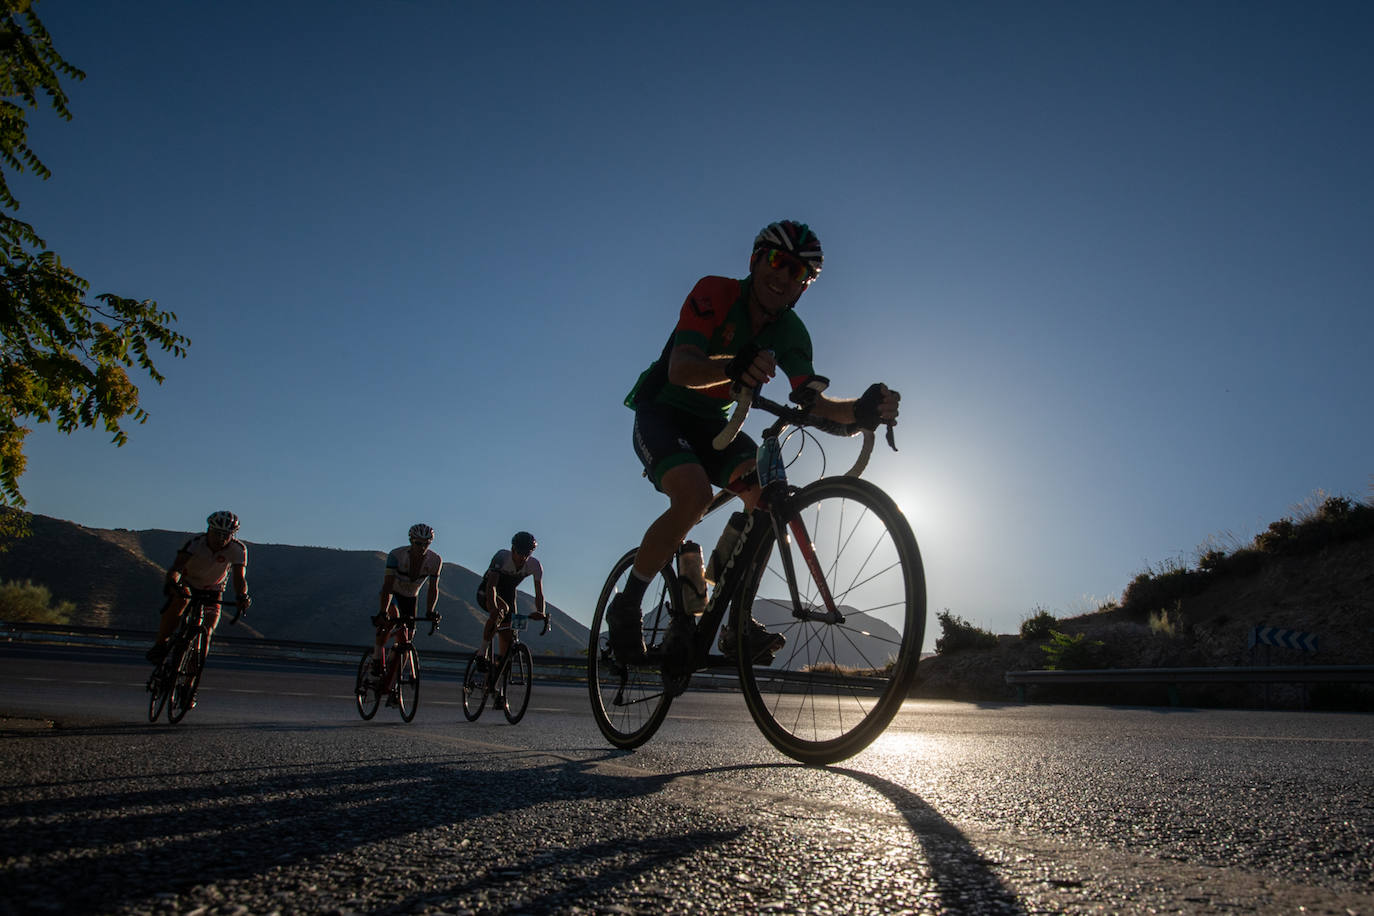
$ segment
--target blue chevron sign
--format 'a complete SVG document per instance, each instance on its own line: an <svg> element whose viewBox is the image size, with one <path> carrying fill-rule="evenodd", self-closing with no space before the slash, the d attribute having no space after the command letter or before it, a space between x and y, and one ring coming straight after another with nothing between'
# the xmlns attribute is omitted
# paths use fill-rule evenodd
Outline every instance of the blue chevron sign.
<svg viewBox="0 0 1374 916"><path fill-rule="evenodd" d="M1255 626L1250 632L1249 647L1253 649L1257 645L1270 645L1310 652L1316 652L1318 647L1317 635L1289 629L1275 627Z"/></svg>

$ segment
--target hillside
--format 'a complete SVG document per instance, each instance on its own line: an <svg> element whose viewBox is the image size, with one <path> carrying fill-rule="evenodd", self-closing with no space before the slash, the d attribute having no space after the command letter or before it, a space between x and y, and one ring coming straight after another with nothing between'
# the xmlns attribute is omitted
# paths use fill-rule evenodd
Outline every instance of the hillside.
<svg viewBox="0 0 1374 916"><path fill-rule="evenodd" d="M1277 557L1249 574L1220 577L1200 592L1180 599L1166 611L1167 626L1151 625L1147 616L1118 608L1058 620L1055 630L1103 644L1095 649L1095 667L1168 667L1285 664L1374 664L1374 537L1364 537L1304 555ZM1019 635L1001 635L995 648L961 651L921 661L916 696L987 700L1012 700L1015 692L1004 683L1005 671L1046 668L1044 641L1022 639ZM1180 700L1188 705L1293 706L1308 703L1314 706L1374 709L1374 687L1338 685L1312 688L1311 694L1291 686L1183 685ZM1317 635L1317 653L1277 647L1248 647L1249 633L1254 626L1275 626ZM1164 687L1093 688L1096 701L1157 705L1168 701ZM1042 699L1080 699L1080 690L1056 696L1044 688L1035 688ZM941 634L938 627L924 641L929 652Z"/></svg>
<svg viewBox="0 0 1374 916"><path fill-rule="evenodd" d="M49 587L55 601L72 601L77 607L72 623L113 628L148 629L155 627L165 569L191 533L154 530L95 529L44 516L30 515L30 536L11 540L0 556L0 580L29 580ZM238 625L243 633L277 639L360 644L369 640L384 570L385 552L249 543L248 581L255 604L248 618ZM457 651L477 646L485 616L472 601L480 575L461 565L445 562L441 576L438 611L444 618L439 634L423 639ZM574 655L586 650L587 629L551 604L553 628L542 638L533 627L526 639L537 654ZM533 598L521 591L517 599L521 612L533 610Z"/></svg>

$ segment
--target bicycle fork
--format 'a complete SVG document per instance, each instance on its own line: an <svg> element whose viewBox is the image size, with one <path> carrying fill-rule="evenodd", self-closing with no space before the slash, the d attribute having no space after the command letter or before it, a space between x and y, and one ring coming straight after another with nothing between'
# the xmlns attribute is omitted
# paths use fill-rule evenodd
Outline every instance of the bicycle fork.
<svg viewBox="0 0 1374 916"><path fill-rule="evenodd" d="M778 515L774 514L773 521L778 549L784 568L793 608L793 617L799 620L837 624L843 623L845 618L835 602L813 547L809 534L801 517L789 511L785 525L779 523ZM796 569L790 546L794 539L815 584L825 611L814 610L803 604L798 590Z"/></svg>

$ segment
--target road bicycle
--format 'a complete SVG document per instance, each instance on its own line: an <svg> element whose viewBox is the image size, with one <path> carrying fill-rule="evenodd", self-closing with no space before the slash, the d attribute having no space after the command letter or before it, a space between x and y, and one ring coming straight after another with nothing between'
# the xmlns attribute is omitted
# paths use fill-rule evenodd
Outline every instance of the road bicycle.
<svg viewBox="0 0 1374 916"><path fill-rule="evenodd" d="M527 628L529 614L508 613L484 651L480 650L474 653L466 668L463 681L463 711L467 721L475 721L481 714L490 695L493 699L492 708L501 707L509 724L516 724L521 720L527 708L532 690L533 663L531 650L520 640L520 632ZM503 633L509 635L511 641L508 650L498 663L494 658L493 644ZM548 632L551 624L551 616L546 612L541 636Z"/></svg>
<svg viewBox="0 0 1374 916"><path fill-rule="evenodd" d="M241 613L236 602L221 602L222 592L216 589L189 589L189 604L181 616L163 658L155 667L147 683L149 695L148 719L155 723L165 706L169 723L178 724L196 703L196 694L209 650L211 631L206 618L210 608L216 605L236 608L230 624L238 623Z"/></svg>
<svg viewBox="0 0 1374 916"><path fill-rule="evenodd" d="M384 694L390 698L388 705L396 705L404 722L412 722L419 706L420 676L420 657L413 643L414 627L406 624L403 618L380 615L373 618L382 645L380 662L381 674L372 673L376 644L365 649L359 664L355 684L355 699L358 712L364 720L371 720L375 715ZM439 615L428 615L419 619L431 622L429 636L436 632L441 619ZM394 636L396 645L388 652L385 642Z"/></svg>
<svg viewBox="0 0 1374 916"><path fill-rule="evenodd" d="M804 763L823 764L845 759L868 746L889 724L912 687L921 650L926 612L925 578L918 545L901 510L881 488L859 477L871 454L875 435L866 430L860 456L846 474L824 477L800 488L788 484L781 446L794 434L816 441L808 427L843 437L861 431L857 425L838 424L810 414L806 404L826 385L822 378L792 394L799 408L777 403L753 393L742 392L729 424L714 444L723 449L735 436L751 404L778 418L764 433L756 470L764 493L729 555L712 559L725 567L692 632L689 649L672 654L663 648L671 616L684 612L682 581L671 563L661 570L644 598L643 637L648 650L642 659L618 659L611 648L605 617L614 596L621 591L637 554L633 548L616 562L596 602L588 651L588 685L594 718L606 739L617 748L634 748L648 741L663 723L673 698L685 690L694 672L734 668L750 714L765 737L781 752ZM787 639L776 654L750 655L751 616ZM715 635L730 607L735 611L737 658L712 652ZM728 489L714 499L702 519L734 498ZM886 441L895 449L890 425Z"/></svg>

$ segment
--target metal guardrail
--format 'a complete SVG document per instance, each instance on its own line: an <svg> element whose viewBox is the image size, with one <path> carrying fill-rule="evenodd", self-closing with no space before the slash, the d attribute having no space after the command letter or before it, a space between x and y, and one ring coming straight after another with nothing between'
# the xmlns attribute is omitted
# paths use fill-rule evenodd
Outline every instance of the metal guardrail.
<svg viewBox="0 0 1374 916"><path fill-rule="evenodd" d="M1305 684L1322 682L1359 683L1374 683L1374 665L1277 665L1271 666L1191 667L1059 670L1027 670L1005 672L1006 683L1017 688L1018 699L1025 701L1027 687L1038 685L1095 684L1164 684L1169 686L1171 704L1178 705L1177 685L1187 683L1288 683Z"/></svg>
<svg viewBox="0 0 1374 916"><path fill-rule="evenodd" d="M221 627L216 632L212 648L214 654L228 657L286 661L303 661L352 667L357 665L366 644L362 641L355 644L321 643L291 640L276 640L230 635ZM0 642L19 642L111 648L143 649L152 644L156 634L151 630L114 629L74 625L60 625L0 621ZM585 681L586 659L582 656L554 656L535 653L533 657L538 675L545 680ZM424 669L431 673L451 673L461 677L471 656L471 651L452 651L427 648L420 644L420 652Z"/></svg>

